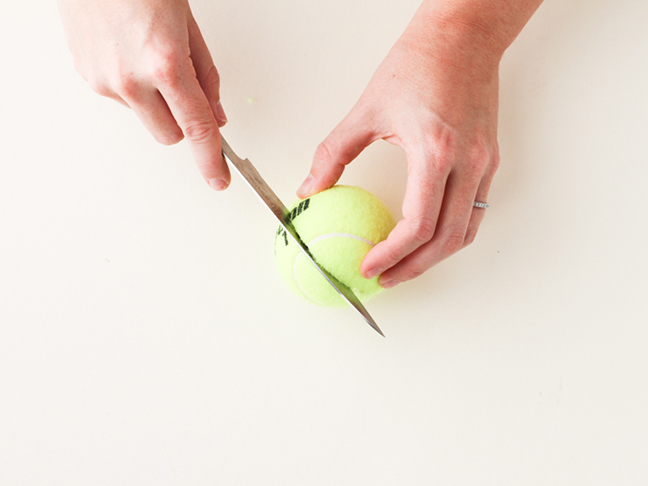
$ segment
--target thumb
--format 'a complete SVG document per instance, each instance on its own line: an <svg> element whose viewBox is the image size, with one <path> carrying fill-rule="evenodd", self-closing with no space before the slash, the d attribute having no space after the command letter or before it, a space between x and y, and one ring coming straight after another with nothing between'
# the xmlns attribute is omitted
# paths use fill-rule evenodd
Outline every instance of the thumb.
<svg viewBox="0 0 648 486"><path fill-rule="evenodd" d="M373 124L367 117L352 110L317 148L309 175L297 191L298 198L305 198L333 186L339 179L347 165L351 162L371 143L376 140Z"/></svg>

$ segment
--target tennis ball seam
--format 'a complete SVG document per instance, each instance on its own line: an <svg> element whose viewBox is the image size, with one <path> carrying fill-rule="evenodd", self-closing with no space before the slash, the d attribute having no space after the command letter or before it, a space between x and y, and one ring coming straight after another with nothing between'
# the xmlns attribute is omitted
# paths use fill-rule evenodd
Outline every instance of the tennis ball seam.
<svg viewBox="0 0 648 486"><path fill-rule="evenodd" d="M360 187L338 185L303 200L297 201L291 206L289 218L302 240L311 250L310 255L300 256L300 248L292 242L285 231L280 226L275 235L275 258L279 271L291 290L306 301L324 306L336 307L344 305L344 301L309 262L309 256L315 254L317 262L353 291L363 302L371 298L382 290L377 278L365 279L359 270L364 256L386 238L395 225L393 217L383 203L374 195Z"/></svg>
<svg viewBox="0 0 648 486"><path fill-rule="evenodd" d="M365 238L349 233L328 233L320 235L305 243L307 247L318 242L323 240L337 237L354 239L365 243L374 248L375 243ZM306 299L318 305L319 303L310 298L301 286L296 274L297 266L299 259L304 257L303 251L299 251L299 252L293 261L293 279L297 287ZM313 254L310 255L317 261ZM330 272L327 268L326 270Z"/></svg>

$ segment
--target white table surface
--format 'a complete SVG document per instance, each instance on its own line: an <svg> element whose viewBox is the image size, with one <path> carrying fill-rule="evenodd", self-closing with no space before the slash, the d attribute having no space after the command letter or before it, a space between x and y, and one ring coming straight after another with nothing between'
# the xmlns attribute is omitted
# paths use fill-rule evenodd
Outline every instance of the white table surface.
<svg viewBox="0 0 648 486"><path fill-rule="evenodd" d="M491 205L475 243L418 279L389 291L367 305L387 336L384 340L347 309L320 309L290 294L275 271L272 248L275 223L237 176L226 193L214 193L200 178L185 143L168 148L158 145L129 110L92 92L74 70L53 0L6 4L0 26L0 485L648 485L648 257L647 188L648 182L648 1L547 0L508 52L501 66L500 145L503 160L489 198ZM195 14L222 75L222 100L230 121L224 132L233 146L250 159L287 203L307 173L315 147L350 109L373 72L415 11L418 1L330 0L326 2L194 1ZM341 182L371 189L398 217L407 174L401 149L376 142L347 170Z"/></svg>

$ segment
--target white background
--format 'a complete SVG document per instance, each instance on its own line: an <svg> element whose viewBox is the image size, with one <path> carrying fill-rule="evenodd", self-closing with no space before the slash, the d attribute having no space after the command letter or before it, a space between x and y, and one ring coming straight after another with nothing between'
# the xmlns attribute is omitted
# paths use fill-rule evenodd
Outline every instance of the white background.
<svg viewBox="0 0 648 486"><path fill-rule="evenodd" d="M158 145L129 110L92 92L74 70L53 0L6 4L0 22L0 485L648 485L648 372L647 249L648 3L643 0L547 0L506 55L501 66L500 145L503 160L489 197L490 207L475 244L420 277L383 294L367 305L388 338L383 339L348 309L320 309L290 294L275 272L272 248L275 223L237 176L226 193L214 193L200 178L185 143L169 148ZM234 148L251 159L287 204L307 173L315 147L351 108L377 66L414 13L418 0L230 1L201 1L192 6L222 76L222 99L230 121L224 132ZM360 185L376 193L399 218L407 168L400 149L377 142L343 175L342 183Z"/></svg>

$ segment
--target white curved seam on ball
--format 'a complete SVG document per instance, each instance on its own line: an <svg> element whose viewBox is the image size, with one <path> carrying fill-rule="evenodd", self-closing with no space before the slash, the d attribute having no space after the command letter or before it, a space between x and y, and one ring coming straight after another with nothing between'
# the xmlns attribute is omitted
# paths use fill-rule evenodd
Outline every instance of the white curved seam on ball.
<svg viewBox="0 0 648 486"><path fill-rule="evenodd" d="M360 237L356 235L345 233L325 233L327 234L320 235L311 240L307 243L305 243L307 247L312 244L327 239L336 237L340 237L349 238L361 241L366 243L372 247L376 245L373 242L367 239ZM297 262L300 257L303 257L303 251L300 250L293 263L293 279L296 285L300 291L307 299L316 304L320 305L319 303L309 297L308 295L300 285L299 281L296 276Z"/></svg>

